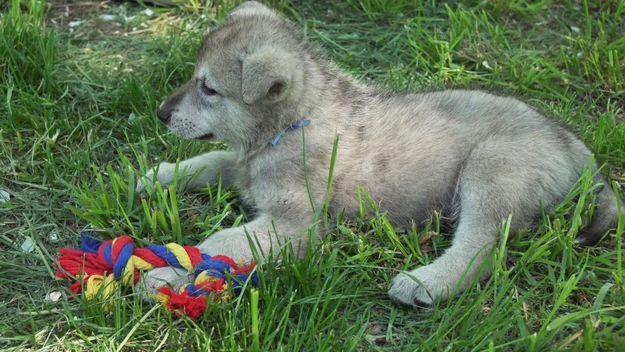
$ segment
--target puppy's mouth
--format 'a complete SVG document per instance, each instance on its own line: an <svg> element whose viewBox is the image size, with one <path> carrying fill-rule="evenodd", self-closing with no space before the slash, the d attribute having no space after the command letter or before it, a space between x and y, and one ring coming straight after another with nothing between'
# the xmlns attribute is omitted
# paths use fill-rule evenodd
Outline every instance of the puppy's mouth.
<svg viewBox="0 0 625 352"><path fill-rule="evenodd" d="M196 140L209 141L216 139L214 133L208 133L201 136L195 138Z"/></svg>

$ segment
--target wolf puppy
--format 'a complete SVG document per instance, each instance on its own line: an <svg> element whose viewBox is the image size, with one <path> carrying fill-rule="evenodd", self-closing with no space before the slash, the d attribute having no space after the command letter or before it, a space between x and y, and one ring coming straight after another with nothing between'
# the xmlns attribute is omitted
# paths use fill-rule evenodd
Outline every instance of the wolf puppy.
<svg viewBox="0 0 625 352"><path fill-rule="evenodd" d="M278 242L305 240L313 213L305 178L306 172L312 201L316 207L324 203L333 144L336 135L340 136L330 201L330 214L337 214L343 207L349 216L358 212L357 187L361 187L385 210L394 225L407 227L427 221L435 211L455 220L454 244L433 263L399 275L393 280L389 295L396 302L407 305L426 305L449 297L456 286L462 291L476 274L497 240L498 227L512 213L511 231L528 225L540 215L540 201L547 210L563 199L578 179L592 152L572 134L519 101L478 91L448 91L419 94L395 94L362 84L340 72L337 67L322 58L313 46L304 40L296 27L265 6L255 2L247 2L231 11L223 25L209 34L199 49L195 70L192 79L163 102L158 111L158 118L182 138L226 142L232 151L215 151L183 161L179 166L187 186L193 188L216 182L220 171L223 186L236 185L245 201L257 210L257 218L242 226L214 233L197 246L208 254L223 254L248 261L253 259L246 234L256 237L264 254ZM593 244L617 224L617 200L604 178L598 176L595 181L604 185L598 197L594 223L577 238L578 243ZM185 280L177 269L163 268L149 272L144 283L150 291L167 283L175 285ZM149 172L137 190L142 191L148 182L172 183L175 164L162 163L156 172ZM303 162L303 138L301 127L305 134L306 171Z"/></svg>

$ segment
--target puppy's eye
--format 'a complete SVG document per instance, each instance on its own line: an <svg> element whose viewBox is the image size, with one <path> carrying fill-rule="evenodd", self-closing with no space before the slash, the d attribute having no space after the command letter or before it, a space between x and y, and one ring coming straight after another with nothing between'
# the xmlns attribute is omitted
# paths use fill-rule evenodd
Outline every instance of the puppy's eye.
<svg viewBox="0 0 625 352"><path fill-rule="evenodd" d="M210 96L214 96L220 94L214 89L209 87L204 84L202 86L202 90L204 94Z"/></svg>

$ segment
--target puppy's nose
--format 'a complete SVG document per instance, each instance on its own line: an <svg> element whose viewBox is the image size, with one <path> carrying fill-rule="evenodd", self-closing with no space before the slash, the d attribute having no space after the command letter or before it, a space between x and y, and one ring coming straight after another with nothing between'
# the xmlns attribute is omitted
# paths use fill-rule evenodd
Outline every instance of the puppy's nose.
<svg viewBox="0 0 625 352"><path fill-rule="evenodd" d="M169 104L163 103L159 108L157 112L158 117L163 123L167 124L171 118L172 114L175 110L175 108Z"/></svg>

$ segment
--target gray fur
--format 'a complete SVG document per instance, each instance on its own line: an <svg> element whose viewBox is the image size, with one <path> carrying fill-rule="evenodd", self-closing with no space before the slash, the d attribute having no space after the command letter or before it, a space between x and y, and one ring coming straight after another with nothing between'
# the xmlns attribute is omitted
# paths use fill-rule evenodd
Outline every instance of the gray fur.
<svg viewBox="0 0 625 352"><path fill-rule="evenodd" d="M498 226L512 213L512 231L531 224L540 214L539 201L549 210L568 193L592 155L587 147L572 134L520 101L479 91L454 90L419 94L396 94L362 84L342 73L304 40L295 26L264 6L254 2L248 2L233 10L221 27L209 34L199 52L195 72L189 83L166 100L159 109L159 117L166 115L169 128L180 137L192 139L201 137L224 140L233 150L207 153L182 162L179 169L184 171L190 188L215 182L219 170L225 185L233 184L240 189L243 199L258 210L258 218L242 226L214 233L197 246L207 254L223 254L247 261L252 259L246 232L257 237L262 250L266 253L276 241L305 239L313 214L305 184L301 130L286 132L276 147L268 143L270 139L295 121L309 119L312 123L305 128L308 178L314 204L320 207L324 202L333 143L336 135L340 136L331 202L330 215L344 208L348 216L358 214L357 187L361 187L385 210L394 225L410 227L412 223L423 224L436 210L445 216L457 218L453 245L433 263L399 275L393 280L389 295L396 302L407 305L429 304L449 297L454 287L464 290L497 241ZM595 224L580 242L594 243L617 223L616 198L607 183L601 194ZM181 273L168 268L150 271L145 283L151 290L168 282L173 284ZM174 164L164 163L139 184L138 192L155 178L163 185L173 181ZM207 95L202 92L203 83L218 91L220 95Z"/></svg>

